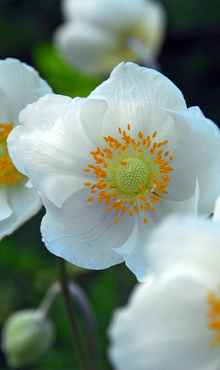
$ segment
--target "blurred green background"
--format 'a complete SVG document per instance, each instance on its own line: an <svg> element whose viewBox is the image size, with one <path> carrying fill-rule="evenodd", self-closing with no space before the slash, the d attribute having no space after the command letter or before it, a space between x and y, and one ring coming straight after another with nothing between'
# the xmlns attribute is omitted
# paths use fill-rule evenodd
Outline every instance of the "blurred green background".
<svg viewBox="0 0 220 370"><path fill-rule="evenodd" d="M188 106L199 105L206 116L220 125L220 1L194 0L189 1L169 0L163 2L167 11L168 21L168 28L163 48L159 58L163 73L168 77L180 88L184 95ZM101 80L81 74L68 67L51 46L51 37L55 29L62 21L60 10L60 1L34 0L20 1L0 0L0 58L13 57L34 66L53 88L54 92L73 96L87 96ZM10 237L6 237L0 244L0 326L14 310L26 308L37 308L46 291L57 278L56 258L48 252L41 240L39 229L44 209L38 215L34 217ZM89 271L68 266L69 274L84 290L88 295L96 315L98 328L100 351L100 369L110 369L105 353L107 344L106 332L113 309L126 303L129 294L136 282L136 277L122 264L103 271ZM55 346L46 357L29 369L77 369L77 364L73 350L62 301L59 297L52 311L52 318L56 325L57 333ZM2 353L0 353L0 368L4 370L8 369Z"/></svg>

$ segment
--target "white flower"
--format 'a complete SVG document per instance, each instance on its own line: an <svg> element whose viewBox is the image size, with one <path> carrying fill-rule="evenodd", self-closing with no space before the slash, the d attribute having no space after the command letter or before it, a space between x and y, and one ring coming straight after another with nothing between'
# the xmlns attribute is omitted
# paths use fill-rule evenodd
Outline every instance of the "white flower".
<svg viewBox="0 0 220 370"><path fill-rule="evenodd" d="M109 330L109 334L111 341L109 356L115 369L122 370L220 370L220 226L208 220L204 221L174 215L166 219L152 234L147 250L147 256L151 268L144 283L140 283L134 290L126 307L115 311Z"/></svg>
<svg viewBox="0 0 220 370"><path fill-rule="evenodd" d="M90 0L85 1L79 0L70 1L66 0L61 2L65 23L59 26L54 35L54 43L57 48L72 66L76 67L85 72L93 74L109 74L112 69L121 61L130 61L137 62L141 60L137 54L141 54L142 62L146 62L150 68L154 62L154 57L159 54L164 39L166 18L164 8L160 3L150 0L123 1L113 0L100 0L96 1Z"/></svg>
<svg viewBox="0 0 220 370"><path fill-rule="evenodd" d="M35 101L44 94L51 92L51 88L42 80L34 69L15 59L8 58L0 61L0 206L0 240L6 235L10 234L39 210L42 204L39 198L37 189L34 189L26 177L19 173L12 163L8 153L6 141L8 135L14 126L18 125L18 117L19 113L27 104Z"/></svg>
<svg viewBox="0 0 220 370"><path fill-rule="evenodd" d="M15 128L9 136L9 151L14 163L21 173L26 174L42 194L42 198L47 210L41 229L46 246L53 253L81 267L93 269L102 269L124 261L140 280L145 276L147 267L143 253L143 245L151 230L167 214L174 211L182 213L201 214L207 216L213 211L215 199L219 193L220 173L220 141L219 130L213 122L205 118L198 107L187 108L181 92L172 82L157 71L138 66L132 63L121 63L113 71L109 79L96 88L87 99L83 98L72 99L64 96L48 95L23 110L20 115L21 126Z"/></svg>

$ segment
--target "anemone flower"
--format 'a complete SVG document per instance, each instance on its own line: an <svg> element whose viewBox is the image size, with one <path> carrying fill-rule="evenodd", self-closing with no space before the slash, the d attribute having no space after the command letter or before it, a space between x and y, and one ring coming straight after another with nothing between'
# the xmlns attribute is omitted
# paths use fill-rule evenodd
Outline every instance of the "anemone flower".
<svg viewBox="0 0 220 370"><path fill-rule="evenodd" d="M32 184L38 188L47 211L41 227L44 242L51 252L78 266L91 269L102 269L124 261L140 280L146 275L147 264L143 254L143 246L151 230L168 214L173 212L209 215L213 211L215 199L219 193L220 173L220 139L218 127L204 116L198 107L187 108L185 101L179 89L167 78L157 71L129 63L125 64L121 63L113 71L109 79L96 88L88 98L71 98L54 94L43 97L37 102L27 106L20 114L20 125L11 132L8 140L9 152L17 169L30 178Z"/></svg>
<svg viewBox="0 0 220 370"><path fill-rule="evenodd" d="M40 78L37 72L31 67L15 59L8 58L0 61L0 128L0 201L1 205L0 210L0 240L6 235L10 234L32 216L41 208L42 204L37 191L31 184L26 177L15 168L8 153L7 145L6 141L9 134L12 129L19 124L18 120L18 116L21 110L29 103L37 101L39 97L52 92L51 88L47 84L44 80Z"/></svg>
<svg viewBox="0 0 220 370"><path fill-rule="evenodd" d="M65 22L58 27L53 36L53 41L55 46L61 54L72 66L90 74L101 75L109 74L112 69L121 61L128 61L139 62L149 67L155 68L159 68L156 59L161 49L165 35L166 23L166 13L162 4L151 0L122 1L114 0L86 0L88 1L76 0L73 1L65 0L61 2L63 15Z"/></svg>
<svg viewBox="0 0 220 370"><path fill-rule="evenodd" d="M109 352L110 359L116 370L218 370L220 366L220 233L219 217L216 223L206 220L193 219L189 216L182 217L174 215L167 218L152 234L147 244L146 253L150 268L145 282L139 284L132 293L127 306L115 312L109 329L109 334L111 341ZM218 216L220 212L220 203L218 200L217 209Z"/></svg>

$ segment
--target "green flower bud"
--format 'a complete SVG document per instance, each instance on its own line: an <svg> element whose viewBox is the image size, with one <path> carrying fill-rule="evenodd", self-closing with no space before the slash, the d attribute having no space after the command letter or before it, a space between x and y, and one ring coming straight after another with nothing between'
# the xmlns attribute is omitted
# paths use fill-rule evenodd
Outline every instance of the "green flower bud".
<svg viewBox="0 0 220 370"><path fill-rule="evenodd" d="M53 343L55 331L52 322L39 310L28 309L19 311L13 314L9 317L4 325L2 333L2 349L5 354L7 363L9 367L14 368L30 365L39 360L51 347Z"/></svg>

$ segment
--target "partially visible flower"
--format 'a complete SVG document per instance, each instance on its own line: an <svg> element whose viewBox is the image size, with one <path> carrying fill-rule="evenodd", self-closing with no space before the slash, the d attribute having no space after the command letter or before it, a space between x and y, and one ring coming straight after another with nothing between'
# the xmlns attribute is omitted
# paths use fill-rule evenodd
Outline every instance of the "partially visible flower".
<svg viewBox="0 0 220 370"><path fill-rule="evenodd" d="M47 211L41 227L44 242L50 251L72 263L85 268L102 269L124 261L140 280L146 275L147 264L143 251L143 246L151 231L168 213L175 212L208 215L213 211L215 198L219 195L220 173L220 137L218 127L204 116L198 107L187 108L181 92L171 81L155 70L137 66L133 63L121 64L113 70L109 79L96 88L87 99L83 98L72 99L64 96L48 95L23 110L20 115L21 124L10 133L8 140L9 152L18 170L29 177L33 185L39 189Z"/></svg>
<svg viewBox="0 0 220 370"><path fill-rule="evenodd" d="M25 176L20 173L14 166L8 153L6 140L10 132L14 126L18 125L18 116L20 112L27 104L38 100L39 97L52 92L51 88L42 80L34 69L16 59L8 58L0 61L0 240L6 235L10 234L38 211L42 204L38 195L38 191L33 187ZM17 136L16 141L20 139Z"/></svg>
<svg viewBox="0 0 220 370"><path fill-rule="evenodd" d="M146 250L150 268L145 282L138 285L134 290L126 307L115 311L109 330L109 334L111 342L109 353L110 359L116 370L220 370L220 224L216 222L196 220L189 217L180 217L173 215L166 219L152 234ZM217 215L220 211L220 198L216 210Z"/></svg>
<svg viewBox="0 0 220 370"><path fill-rule="evenodd" d="M48 318L44 316L40 310L27 309L25 310L19 311L11 315L5 323L2 332L2 349L6 357L6 360L10 368L20 368L24 366L29 366L41 359L41 357L47 353L53 344L55 331L53 324Z"/></svg>
<svg viewBox="0 0 220 370"><path fill-rule="evenodd" d="M57 48L72 66L76 67L85 72L98 75L109 74L112 69L121 61L125 61L141 62L150 67L157 62L153 61L159 53L164 39L166 19L164 7L160 3L150 0L123 1L113 0L89 0L85 1L79 0L62 0L62 7L65 22L55 31L54 38L54 43Z"/></svg>

